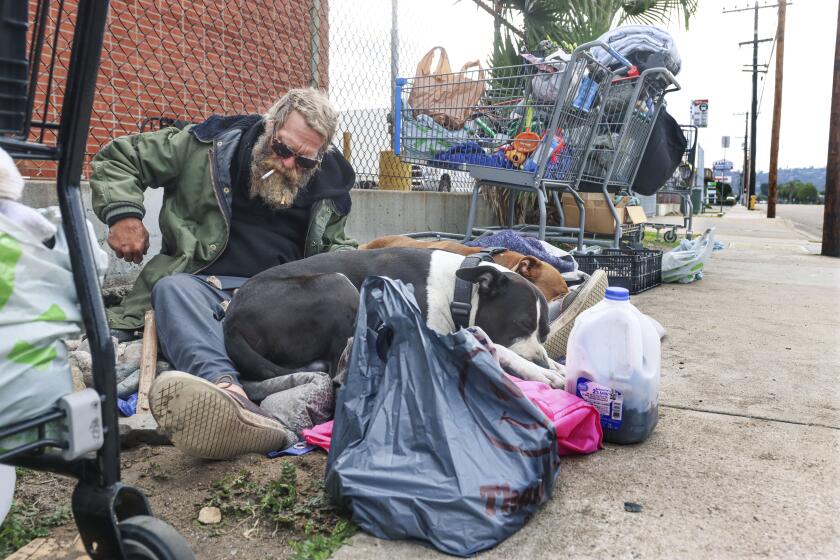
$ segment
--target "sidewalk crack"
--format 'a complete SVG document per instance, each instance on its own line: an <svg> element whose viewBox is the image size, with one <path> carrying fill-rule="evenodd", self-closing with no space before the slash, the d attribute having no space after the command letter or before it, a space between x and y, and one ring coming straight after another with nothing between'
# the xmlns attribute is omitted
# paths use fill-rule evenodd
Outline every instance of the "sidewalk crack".
<svg viewBox="0 0 840 560"><path fill-rule="evenodd" d="M840 430L840 426L835 426L817 422L804 422L757 415L742 414L725 411L694 407L678 405L660 403L661 407L683 410L736 417L774 422L812 427L818 427L835 430Z"/></svg>

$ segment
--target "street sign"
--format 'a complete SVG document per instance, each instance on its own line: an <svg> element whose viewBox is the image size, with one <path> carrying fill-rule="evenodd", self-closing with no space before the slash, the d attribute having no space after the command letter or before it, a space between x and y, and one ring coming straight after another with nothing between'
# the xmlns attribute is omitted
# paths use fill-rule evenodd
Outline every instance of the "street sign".
<svg viewBox="0 0 840 560"><path fill-rule="evenodd" d="M721 146L724 150L725 149L730 147L730 136L722 136L721 139Z"/></svg>
<svg viewBox="0 0 840 560"><path fill-rule="evenodd" d="M701 99L699 100L693 100L690 109L690 120L693 125L699 127L708 127L708 99Z"/></svg>
<svg viewBox="0 0 840 560"><path fill-rule="evenodd" d="M731 171L733 168L733 162L728 160L718 160L713 163L713 169L716 173L721 172Z"/></svg>

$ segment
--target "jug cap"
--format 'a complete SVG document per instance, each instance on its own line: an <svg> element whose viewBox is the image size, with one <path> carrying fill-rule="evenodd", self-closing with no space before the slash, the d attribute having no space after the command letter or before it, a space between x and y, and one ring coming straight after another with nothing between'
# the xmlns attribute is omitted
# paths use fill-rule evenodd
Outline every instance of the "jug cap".
<svg viewBox="0 0 840 560"><path fill-rule="evenodd" d="M608 287L606 291L605 297L607 300L618 301L629 301L630 297L628 289L621 287Z"/></svg>

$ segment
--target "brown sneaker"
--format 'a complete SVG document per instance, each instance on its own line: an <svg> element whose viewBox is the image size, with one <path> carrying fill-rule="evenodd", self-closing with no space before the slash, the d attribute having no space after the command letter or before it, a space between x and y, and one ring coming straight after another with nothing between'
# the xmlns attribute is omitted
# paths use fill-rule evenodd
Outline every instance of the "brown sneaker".
<svg viewBox="0 0 840 560"><path fill-rule="evenodd" d="M569 335L573 327L576 317L583 311L591 307L603 299L608 285L608 277L604 270L598 269L577 289L564 296L560 304L560 315L550 323L550 331L544 346L550 358L555 359L566 355L566 348Z"/></svg>
<svg viewBox="0 0 840 560"><path fill-rule="evenodd" d="M277 420L245 397L225 390L197 376L177 371L168 371L160 374L150 387L149 398L151 412L161 428L169 435L174 445L188 455L209 459L229 459L249 452L261 453L284 448L289 440L289 434Z"/></svg>

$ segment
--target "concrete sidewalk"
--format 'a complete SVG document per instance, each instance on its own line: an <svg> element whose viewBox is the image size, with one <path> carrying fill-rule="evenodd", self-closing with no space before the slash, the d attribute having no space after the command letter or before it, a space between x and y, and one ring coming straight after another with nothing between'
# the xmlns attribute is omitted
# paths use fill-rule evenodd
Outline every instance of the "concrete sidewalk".
<svg viewBox="0 0 840 560"><path fill-rule="evenodd" d="M696 233L713 226L727 249L713 253L703 280L687 285L666 284L631 299L640 309L658 319L669 332L663 343L662 389L659 425L649 440L639 446L608 446L592 456L563 459L560 478L552 500L518 533L481 557L491 559L532 558L812 558L833 556L840 548L840 319L840 260L818 256L819 245L810 242L783 220L768 220L761 214L735 206L722 218L695 218ZM444 556L414 543L382 541L360 533L334 555L335 559L419 560ZM625 512L624 501L643 505L640 513Z"/></svg>

